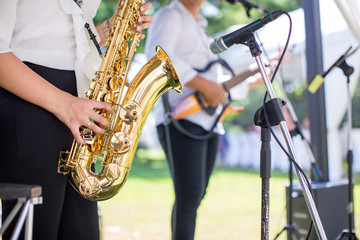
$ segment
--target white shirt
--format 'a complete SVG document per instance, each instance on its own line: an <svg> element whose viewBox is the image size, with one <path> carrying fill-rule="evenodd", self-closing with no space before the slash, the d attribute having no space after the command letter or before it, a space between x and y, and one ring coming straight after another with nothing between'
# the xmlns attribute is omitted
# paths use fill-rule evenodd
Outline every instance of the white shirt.
<svg viewBox="0 0 360 240"><path fill-rule="evenodd" d="M94 45L90 40L86 29L84 26L87 21L90 25L93 32L97 35L92 19L95 15L100 2L100 0L88 1L84 1L81 8L72 0L1 0L0 13L0 53L12 52L21 60L52 68L64 70L75 70L77 81L78 95L84 97L89 87L90 81L99 65L101 60Z"/></svg>
<svg viewBox="0 0 360 240"><path fill-rule="evenodd" d="M160 10L154 15L154 19L149 29L145 49L146 56L149 60L155 53L155 46L160 45L168 55L173 64L181 82L183 87L183 94L179 94L171 90L169 92L169 103L173 109L181 100L194 93L195 90L184 86L198 74L194 69L204 69L210 61L217 60L217 56L211 53L209 46L212 39L208 37L203 28L207 23L206 19L199 15L195 18L180 1L174 0L170 5ZM186 118L188 120L201 126L206 130L210 130L216 118L216 114L211 116L203 111L201 111ZM214 64L209 71L201 74L205 78L212 81L219 82L219 73L221 73L221 68L220 64ZM156 125L160 124L164 122L165 118L165 113L161 98L155 106ZM222 111L219 106L217 112Z"/></svg>

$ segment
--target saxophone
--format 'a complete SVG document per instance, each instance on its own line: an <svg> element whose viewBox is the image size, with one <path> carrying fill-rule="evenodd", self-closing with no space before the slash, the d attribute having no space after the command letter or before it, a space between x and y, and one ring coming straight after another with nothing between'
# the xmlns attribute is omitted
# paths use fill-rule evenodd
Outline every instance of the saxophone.
<svg viewBox="0 0 360 240"><path fill-rule="evenodd" d="M84 198L95 201L106 200L117 194L125 183L131 167L134 154L146 119L152 107L163 93L171 89L181 93L182 87L175 70L167 55L160 46L156 47L156 55L148 62L142 68L131 82L127 82L127 76L132 59L139 41L139 34L132 31L136 24L142 0L122 0L117 8L115 17L105 45L107 49L103 57L101 65L90 85L89 89L86 94L86 98L109 103L114 110L113 114L97 111L108 120L110 124L104 134L97 134L84 126L80 128L85 144L79 144L74 140L70 151L64 151L59 154L58 173L68 174L70 183Z"/></svg>

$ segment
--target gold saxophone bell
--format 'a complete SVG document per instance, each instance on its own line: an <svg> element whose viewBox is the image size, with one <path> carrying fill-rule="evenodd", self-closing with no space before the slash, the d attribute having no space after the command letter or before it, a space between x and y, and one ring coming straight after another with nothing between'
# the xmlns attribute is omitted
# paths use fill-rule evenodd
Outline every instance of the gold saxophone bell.
<svg viewBox="0 0 360 240"><path fill-rule="evenodd" d="M182 94L182 87L173 65L165 52L160 46L156 46L156 54L138 73L131 83L126 82L128 70L138 42L138 34L133 33L130 29L136 21L136 11L142 2L138 1L121 1L113 26L115 26L110 32L107 42L107 50L99 70L96 74L86 95L88 99L108 102L114 110L114 114L101 113L110 123L104 134L95 134L89 129L85 127L82 133L85 144L79 144L74 141L71 150L60 153L58 168L58 172L69 175L69 179L72 185L84 198L96 201L109 199L119 192L125 183L130 170L141 132L150 111L160 96L171 88ZM99 171L92 171L95 165L102 169ZM130 39L132 41L131 45L127 45Z"/></svg>

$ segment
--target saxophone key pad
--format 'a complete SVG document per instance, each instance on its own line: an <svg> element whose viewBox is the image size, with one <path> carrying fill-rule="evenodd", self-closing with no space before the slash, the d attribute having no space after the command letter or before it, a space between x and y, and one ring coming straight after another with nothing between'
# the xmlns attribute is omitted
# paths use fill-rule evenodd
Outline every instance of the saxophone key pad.
<svg viewBox="0 0 360 240"><path fill-rule="evenodd" d="M92 144L94 143L93 132L91 129L86 128L81 131L81 135L83 139L86 144Z"/></svg>
<svg viewBox="0 0 360 240"><path fill-rule="evenodd" d="M124 106L120 111L120 117L126 124L130 124L137 120L140 116L140 112L138 109L140 108L134 103L129 103L125 105Z"/></svg>
<svg viewBox="0 0 360 240"><path fill-rule="evenodd" d="M114 151L115 152L119 153L123 153L128 152L132 143L127 134L123 132L116 132L111 139L111 145Z"/></svg>
<svg viewBox="0 0 360 240"><path fill-rule="evenodd" d="M104 175L108 181L113 181L117 180L120 176L121 172L120 168L117 164L111 163L109 164L107 164L104 169Z"/></svg>
<svg viewBox="0 0 360 240"><path fill-rule="evenodd" d="M80 182L79 189L80 193L84 195L85 196L92 196L97 194L102 191L101 190L100 184L98 179L94 177L88 177L86 180L81 183Z"/></svg>

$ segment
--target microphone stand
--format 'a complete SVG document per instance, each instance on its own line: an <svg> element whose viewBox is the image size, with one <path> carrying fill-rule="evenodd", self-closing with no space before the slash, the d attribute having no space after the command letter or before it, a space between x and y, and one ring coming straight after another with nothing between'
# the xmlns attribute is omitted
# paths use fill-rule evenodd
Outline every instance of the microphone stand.
<svg viewBox="0 0 360 240"><path fill-rule="evenodd" d="M326 235L311 192L307 185L305 177L298 168L296 168L296 173L298 177L310 215L314 224L319 239L323 240L327 240ZM238 43L248 46L252 55L256 61L268 92L269 96L271 100L268 102L276 100L276 96L269 79L266 73L265 67L260 56L262 52L261 51L252 32L249 32L247 36L243 38L244 39ZM269 236L268 228L269 218L269 182L266 177L263 179L262 190L262 204L264 204L261 219L261 239L267 240ZM298 163L297 159L295 154L294 147L289 131L285 123L284 119L275 119L279 122L282 133L287 145L290 154L296 163ZM275 105L275 111L282 114L282 112L280 104Z"/></svg>
<svg viewBox="0 0 360 240"><path fill-rule="evenodd" d="M345 239L353 240L358 239L355 233L354 224L354 210L353 191L352 168L353 158L352 143L351 139L352 121L352 106L350 88L350 75L354 72L354 68L348 65L345 60L339 65L339 67L347 78L347 95L348 99L347 118L348 127L347 132L348 136L348 150L347 154L348 172L348 204L347 208L348 214L348 229L344 229L340 235L335 239L338 240L344 239L344 237L348 237Z"/></svg>
<svg viewBox="0 0 360 240"><path fill-rule="evenodd" d="M277 77L276 79L286 102L286 105L289 111L291 118L295 125L295 129L290 132L291 136L293 137L300 134L301 140L306 144L304 144L311 163L311 169L315 180L319 181L322 176L321 170L317 167L316 161L308 140L304 137L298 118L292 105L289 99L281 81ZM288 218L288 222L279 233L275 236L274 240L278 239L278 238L286 229L288 232L288 238L291 239L293 233L298 233L298 232L293 222L293 215L292 211L293 207L292 195L293 189L293 163L289 158L289 182L287 204L288 211L289 213ZM253 8L257 9L261 12L266 13L270 13L265 9L263 9L256 5L245 1L238 0L238 2L242 3L246 10L247 17L248 17L250 23L253 20L250 14L250 10ZM264 51L266 57L270 63L271 70L274 71L273 67L271 64L270 59L266 53L266 51ZM255 32L256 36L259 39L261 47L263 45L257 33ZM261 159L261 163L263 162Z"/></svg>
<svg viewBox="0 0 360 240"><path fill-rule="evenodd" d="M322 174L321 171L317 165L316 162L315 158L311 149L310 144L304 136L302 132L301 127L294 109L290 101L287 96L287 94L280 79L276 78L277 81L284 98L287 104L288 109L292 119L296 127L293 131L292 136L296 136L298 133L301 137L301 138L305 143L306 151L308 154L311 164L313 176L316 178L314 179L318 181L322 178ZM266 13L270 12L257 6L252 4L251 5L243 3L244 7L248 10L246 10L249 21L253 21L249 13L252 7L258 9L263 12L268 12ZM265 50L264 49L264 53L266 57L270 64L271 70L274 71L274 69L272 65L269 57ZM260 42L260 46L264 45L263 44L257 32L255 32L257 38ZM238 0L241 2L243 1Z"/></svg>

